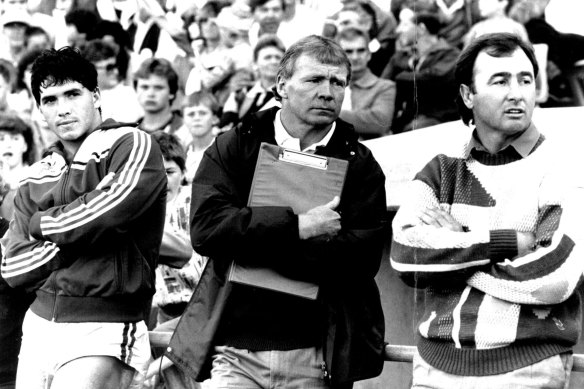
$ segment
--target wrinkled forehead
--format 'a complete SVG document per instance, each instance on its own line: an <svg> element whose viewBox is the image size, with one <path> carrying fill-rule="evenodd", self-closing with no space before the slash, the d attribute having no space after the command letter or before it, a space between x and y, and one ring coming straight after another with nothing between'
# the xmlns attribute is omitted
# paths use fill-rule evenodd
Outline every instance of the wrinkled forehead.
<svg viewBox="0 0 584 389"><path fill-rule="evenodd" d="M490 54L488 49L480 51L475 61L473 69L473 79L476 80L479 78L488 77L498 73L523 74L530 74L534 77L534 67L526 53L520 48L518 48L511 53L494 54Z"/></svg>

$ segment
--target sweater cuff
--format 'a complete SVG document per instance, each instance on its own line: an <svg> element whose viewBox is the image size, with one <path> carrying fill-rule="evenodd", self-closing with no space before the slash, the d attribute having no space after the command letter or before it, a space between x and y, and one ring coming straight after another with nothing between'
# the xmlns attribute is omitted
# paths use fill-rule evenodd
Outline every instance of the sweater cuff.
<svg viewBox="0 0 584 389"><path fill-rule="evenodd" d="M41 217L40 212L35 212L32 216L29 221L29 232L32 237L38 240L43 240L43 237L42 232L40 226L40 219Z"/></svg>
<svg viewBox="0 0 584 389"><path fill-rule="evenodd" d="M495 263L500 262L508 258L510 259L518 255L517 238L517 234L515 230L507 229L502 229L500 230L490 230L490 240L488 258Z"/></svg>

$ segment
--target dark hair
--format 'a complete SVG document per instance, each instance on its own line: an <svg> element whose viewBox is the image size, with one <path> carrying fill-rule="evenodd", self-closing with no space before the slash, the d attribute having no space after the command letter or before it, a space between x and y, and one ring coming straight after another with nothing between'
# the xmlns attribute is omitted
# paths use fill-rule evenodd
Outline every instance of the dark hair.
<svg viewBox="0 0 584 389"><path fill-rule="evenodd" d="M117 53L115 48L110 44L103 41L99 39L95 39L86 43L81 49L81 53L84 58L93 63L111 58L115 58Z"/></svg>
<svg viewBox="0 0 584 389"><path fill-rule="evenodd" d="M178 137L175 135L163 132L164 131L158 131L152 134L153 139L157 142L160 148L163 158L168 161L173 161L176 163L183 173L186 169L186 152Z"/></svg>
<svg viewBox="0 0 584 389"><path fill-rule="evenodd" d="M0 131L5 131L9 133L20 134L22 135L27 146L27 150L23 154L23 161L30 165L34 164L35 150L35 146L32 128L17 116L12 114L0 113Z"/></svg>
<svg viewBox="0 0 584 389"><path fill-rule="evenodd" d="M144 61L134 75L134 88L136 88L139 79L147 79L152 75L156 75L165 78L167 81L169 86L170 94L174 96L169 100L172 102L176 96L178 89L178 76L172 65L168 60L161 58L149 58Z"/></svg>
<svg viewBox="0 0 584 389"><path fill-rule="evenodd" d="M368 33L362 29L353 27L348 27L344 29L341 29L337 35L335 41L339 42L342 40L347 41L351 41L355 40L359 38L363 38L367 46L369 44L370 38Z"/></svg>
<svg viewBox="0 0 584 389"><path fill-rule="evenodd" d="M438 34L442 27L442 25L438 17L431 13L421 12L423 13L416 14L414 18L415 24L418 25L423 24L430 35L435 35L439 35Z"/></svg>
<svg viewBox="0 0 584 389"><path fill-rule="evenodd" d="M350 80L351 74L351 64L343 49L334 40L316 35L310 35L299 40L290 46L281 60L277 75L277 80L283 79L287 80L293 76L297 59L303 55L309 56L323 64L337 66L344 66L347 70L347 84ZM281 100L281 96L276 93L276 99Z"/></svg>
<svg viewBox="0 0 584 389"><path fill-rule="evenodd" d="M217 100L214 95L210 92L205 90L201 90L201 91L193 93L184 97L182 104L182 108L193 107L197 105L202 105L208 107L212 112L214 116L219 116L221 109Z"/></svg>
<svg viewBox="0 0 584 389"><path fill-rule="evenodd" d="M281 40L277 36L273 34L265 34L260 37L257 42L253 50L253 59L255 63L258 58L259 52L263 49L267 47L273 47L279 50L283 53L287 52L286 51L285 47Z"/></svg>
<svg viewBox="0 0 584 389"><path fill-rule="evenodd" d="M27 41L31 36L40 35L45 35L52 44L52 40L50 36L46 30L38 26L28 26L25 31L25 37Z"/></svg>
<svg viewBox="0 0 584 389"><path fill-rule="evenodd" d="M40 103L40 88L49 86L62 85L70 81L78 82L84 87L92 92L96 90L97 86L97 73L94 65L83 57L77 49L68 46L58 49L44 50L34 62L32 67L31 90L38 106Z"/></svg>
<svg viewBox="0 0 584 389"><path fill-rule="evenodd" d="M16 70L13 64L9 61L5 59L1 58L0 59L0 75L6 82L9 86L12 86Z"/></svg>
<svg viewBox="0 0 584 389"><path fill-rule="evenodd" d="M256 8L262 6L271 0L250 0L249 2L249 6L252 13L254 12ZM280 0L281 6L282 4L282 9L285 9L286 5L284 0Z"/></svg>
<svg viewBox="0 0 584 389"><path fill-rule="evenodd" d="M484 52L493 57L506 57L512 55L516 50L521 49L526 55L533 66L534 72L534 77L537 77L539 69L533 48L530 44L525 42L516 35L507 33L491 33L479 37L472 41L468 47L463 50L457 61L455 71L455 80L457 85L466 85L474 89L474 66L479 53ZM473 117L473 113L471 109L467 108L459 92L456 99L459 113L464 123L468 125Z"/></svg>
<svg viewBox="0 0 584 389"><path fill-rule="evenodd" d="M39 57L43 50L41 49L36 49L34 50L26 51L21 57L18 62L17 67L17 73L16 84L15 86L17 91L22 90L27 88L24 81L24 75L27 69L33 64L35 60Z"/></svg>
<svg viewBox="0 0 584 389"><path fill-rule="evenodd" d="M101 20L97 24L93 35L95 39L102 39L106 36L112 36L116 43L120 48L116 56L116 64L118 68L120 81L127 78L130 60L131 40L129 35L119 22L115 22L107 20Z"/></svg>
<svg viewBox="0 0 584 389"><path fill-rule="evenodd" d="M76 9L68 12L65 16L65 21L66 25L74 25L78 32L86 34L86 39L89 40L93 39L93 35L95 31L96 26L100 19L99 15L94 12L88 10L82 9Z"/></svg>

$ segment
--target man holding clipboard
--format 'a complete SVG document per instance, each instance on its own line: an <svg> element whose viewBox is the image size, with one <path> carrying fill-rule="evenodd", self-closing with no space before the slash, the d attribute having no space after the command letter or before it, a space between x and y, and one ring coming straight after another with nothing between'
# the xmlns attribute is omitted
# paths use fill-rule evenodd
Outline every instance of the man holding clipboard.
<svg viewBox="0 0 584 389"><path fill-rule="evenodd" d="M166 355L180 367L200 381L210 377L210 387L272 388L278 385L289 388L351 388L354 381L378 376L383 366L384 323L379 294L374 278L378 270L383 249L385 204L384 175L369 150L359 142L352 125L338 119L346 87L350 77L350 62L336 42L317 36L309 36L292 45L285 54L278 71L276 91L283 107L259 112L243 122L235 129L223 134L207 149L193 183L191 235L195 251L211 258L199 284L174 334ZM258 156L266 145L277 147L276 160L287 150L290 158L316 162L304 154L323 157L325 166L340 160L347 161L337 194L307 209L294 209L292 204L254 205L252 189L257 187ZM318 289L315 299L229 281L232 262L247 266L270 269L288 278L314 284ZM311 182L308 193L316 198L323 185ZM296 185L306 186L305 175L297 174Z"/></svg>

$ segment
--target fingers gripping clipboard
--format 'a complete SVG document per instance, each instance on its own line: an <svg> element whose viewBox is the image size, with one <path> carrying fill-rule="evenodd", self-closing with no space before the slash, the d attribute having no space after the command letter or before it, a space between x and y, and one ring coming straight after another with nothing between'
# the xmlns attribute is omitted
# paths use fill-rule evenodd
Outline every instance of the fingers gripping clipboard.
<svg viewBox="0 0 584 389"><path fill-rule="evenodd" d="M341 196L349 161L286 149L272 144L262 143L260 149L248 200L248 206L252 207L265 206L289 206L293 209L295 214L301 214L317 206L328 203L336 196ZM229 271L228 279L233 282L287 293L310 299L316 299L318 292L318 285L300 280L288 278L269 268L262 268L238 264L234 261Z"/></svg>

